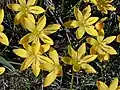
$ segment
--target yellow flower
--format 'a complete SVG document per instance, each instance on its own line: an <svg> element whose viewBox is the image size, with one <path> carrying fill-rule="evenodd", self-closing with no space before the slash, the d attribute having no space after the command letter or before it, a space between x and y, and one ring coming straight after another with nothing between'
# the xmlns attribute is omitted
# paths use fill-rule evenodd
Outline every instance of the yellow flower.
<svg viewBox="0 0 120 90"><path fill-rule="evenodd" d="M0 75L4 73L5 72L5 68L4 67L0 67Z"/></svg>
<svg viewBox="0 0 120 90"><path fill-rule="evenodd" d="M77 8L75 6L74 11L74 15L76 19L77 20L71 20L64 23L63 25L68 28L77 28L78 26L78 29L76 31L76 35L77 39L83 38L82 37L85 33L86 32L90 35L94 36L98 36L98 34L93 25L98 19L98 17L90 17L91 15L91 7L89 6L87 6L82 12Z"/></svg>
<svg viewBox="0 0 120 90"><path fill-rule="evenodd" d="M2 22L4 18L4 10L2 8L0 11L0 42L5 45L9 45L9 42L7 36L3 33L2 32L4 29L3 25L1 25Z"/></svg>
<svg viewBox="0 0 120 90"><path fill-rule="evenodd" d="M116 50L112 47L106 44L109 44L115 40L116 36L111 36L104 39L104 36L97 36L97 40L91 37L89 37L86 39L89 44L93 46L90 48L90 54L97 54L100 61L102 62L103 60L107 60L111 57L108 55L113 55L117 54Z"/></svg>
<svg viewBox="0 0 120 90"><path fill-rule="evenodd" d="M39 6L32 6L35 4L36 0L19 0L17 1L21 4L9 4L8 7L9 8L14 11L17 11L18 12L14 19L14 22L16 25L20 23L23 23L24 19L23 21L24 17L29 17L27 18L33 17L32 13L35 14L40 14L46 11L41 7Z"/></svg>
<svg viewBox="0 0 120 90"><path fill-rule="evenodd" d="M23 58L25 58L25 59L21 66L20 70L22 71L26 69L31 66L33 72L36 77L39 75L40 71L40 64L46 62L51 62L51 60L47 57L43 55L42 54L49 50L50 46L51 45L47 44L40 45L40 43L38 42L35 44L32 43L31 47L29 44L25 44L23 45L25 49L20 48L18 49L14 49L13 52L17 55Z"/></svg>
<svg viewBox="0 0 120 90"><path fill-rule="evenodd" d="M111 83L109 87L103 82L101 81L97 81L97 84L98 90L119 90L117 89L118 87L118 78L114 78L114 79Z"/></svg>
<svg viewBox="0 0 120 90"><path fill-rule="evenodd" d="M110 4L113 0L91 0L91 2L93 2L97 7L97 9L103 13L107 14L109 12L107 10L113 11L117 9Z"/></svg>
<svg viewBox="0 0 120 90"><path fill-rule="evenodd" d="M97 55L88 55L84 56L86 52L86 46L84 42L78 49L77 51L73 51L75 50L70 46L68 46L68 53L70 57L63 57L62 60L65 64L73 65L73 69L76 73L77 72L82 69L83 69L88 73L96 73L96 70L90 65L88 63L96 59Z"/></svg>
<svg viewBox="0 0 120 90"><path fill-rule="evenodd" d="M33 41L34 43L39 40L39 38L45 43L47 43L51 45L53 45L53 41L50 37L46 36L49 35L57 31L60 27L60 25L58 24L51 24L46 27L45 28L46 22L46 17L44 14L38 21L36 25L35 22L34 17L33 19L27 18L25 18L25 25L24 25L26 28L27 29L32 33L29 33L22 38L19 43L21 44L28 43Z"/></svg>
<svg viewBox="0 0 120 90"><path fill-rule="evenodd" d="M51 60L51 62L54 62L52 63L44 63L40 65L40 68L46 71L47 71L51 72L46 76L44 83L44 87L49 86L58 76L62 76L63 75L62 68L62 67L59 63L59 59L57 51L55 49L51 48L49 51L49 56Z"/></svg>

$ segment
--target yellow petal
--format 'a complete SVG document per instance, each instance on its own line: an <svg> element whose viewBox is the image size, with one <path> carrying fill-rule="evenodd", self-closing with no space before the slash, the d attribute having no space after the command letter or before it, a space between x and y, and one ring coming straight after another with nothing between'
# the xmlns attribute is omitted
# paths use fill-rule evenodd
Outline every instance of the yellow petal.
<svg viewBox="0 0 120 90"><path fill-rule="evenodd" d="M62 57L62 59L61 60L66 64L72 65L73 64L73 60L69 57Z"/></svg>
<svg viewBox="0 0 120 90"><path fill-rule="evenodd" d="M82 27L79 27L76 31L76 37L77 39L81 39L85 33L85 28L81 26Z"/></svg>
<svg viewBox="0 0 120 90"><path fill-rule="evenodd" d="M102 45L101 48L108 53L112 55L117 54L116 50L112 47L107 45Z"/></svg>
<svg viewBox="0 0 120 90"><path fill-rule="evenodd" d="M57 74L56 76L55 71L53 71L49 73L46 77L44 81L44 87L45 87L49 86L53 81L54 83L55 78L56 80Z"/></svg>
<svg viewBox="0 0 120 90"><path fill-rule="evenodd" d="M76 19L80 22L82 22L84 18L81 11L79 10L80 9L75 7L74 10L74 15Z"/></svg>
<svg viewBox="0 0 120 90"><path fill-rule="evenodd" d="M47 35L49 35L56 32L59 28L60 30L61 25L59 24L52 24L48 25L45 29L44 27L43 32Z"/></svg>
<svg viewBox="0 0 120 90"><path fill-rule="evenodd" d="M0 67L0 75L4 73L5 72L5 68L4 67Z"/></svg>
<svg viewBox="0 0 120 90"><path fill-rule="evenodd" d="M97 57L97 55L88 55L84 57L80 62L88 63L96 59ZM78 64L79 64L79 63L78 62Z"/></svg>
<svg viewBox="0 0 120 90"><path fill-rule="evenodd" d="M26 58L27 56L27 51L24 49L14 49L13 52L17 55L23 58Z"/></svg>
<svg viewBox="0 0 120 90"><path fill-rule="evenodd" d="M45 44L41 45L39 52L42 54L46 52L50 49L50 45L48 44Z"/></svg>
<svg viewBox="0 0 120 90"><path fill-rule="evenodd" d="M26 50L26 51L31 52L32 52L32 48L28 43L24 43L23 46Z"/></svg>
<svg viewBox="0 0 120 90"><path fill-rule="evenodd" d="M91 25L95 23L95 21L96 23L99 18L97 17L91 17L87 19L86 23L87 25Z"/></svg>
<svg viewBox="0 0 120 90"><path fill-rule="evenodd" d="M26 5L26 0L18 0L21 5L24 6Z"/></svg>
<svg viewBox="0 0 120 90"><path fill-rule="evenodd" d="M86 39L87 43L89 43L91 45L96 45L98 42L97 43L96 39L89 37Z"/></svg>
<svg viewBox="0 0 120 90"><path fill-rule="evenodd" d="M8 8L14 11L18 11L22 10L22 6L19 4L10 4L9 3Z"/></svg>
<svg viewBox="0 0 120 90"><path fill-rule="evenodd" d="M44 15L38 20L37 25L37 30L41 31L45 26L46 24L46 16Z"/></svg>
<svg viewBox="0 0 120 90"><path fill-rule="evenodd" d="M108 90L108 86L104 83L100 81L97 81L97 84L98 90Z"/></svg>
<svg viewBox="0 0 120 90"><path fill-rule="evenodd" d="M104 38L104 36L97 36L97 41L101 42Z"/></svg>
<svg viewBox="0 0 120 90"><path fill-rule="evenodd" d="M85 55L86 50L86 46L84 42L78 49L77 52L78 59L79 59L84 55Z"/></svg>
<svg viewBox="0 0 120 90"><path fill-rule="evenodd" d="M0 33L0 42L5 45L9 45L9 42L7 37L4 33Z"/></svg>
<svg viewBox="0 0 120 90"><path fill-rule="evenodd" d="M33 6L29 8L31 13L38 14L40 14L46 11L41 7L37 6Z"/></svg>
<svg viewBox="0 0 120 90"><path fill-rule="evenodd" d="M55 65L59 65L59 59L58 54L56 50L52 48L50 48L49 53L49 57L54 61Z"/></svg>
<svg viewBox="0 0 120 90"><path fill-rule="evenodd" d="M88 26L90 27L85 27L85 31L90 35L94 36L98 36L98 31L97 33L96 29L94 29L94 26Z"/></svg>
<svg viewBox="0 0 120 90"><path fill-rule="evenodd" d="M96 54L96 46L92 46L90 49L90 54Z"/></svg>
<svg viewBox="0 0 120 90"><path fill-rule="evenodd" d="M89 4L82 12L85 20L91 16L91 8Z"/></svg>
<svg viewBox="0 0 120 90"><path fill-rule="evenodd" d="M29 38L31 34L30 32L29 34L27 34L20 39L19 44L22 44L31 42L31 40Z"/></svg>
<svg viewBox="0 0 120 90"><path fill-rule="evenodd" d="M111 36L106 38L101 42L107 44L108 44L114 41L116 37L117 36Z"/></svg>
<svg viewBox="0 0 120 90"><path fill-rule="evenodd" d="M40 62L43 63L47 63L54 64L54 62L49 58L45 56L41 55L38 56Z"/></svg>
<svg viewBox="0 0 120 90"><path fill-rule="evenodd" d="M0 24L1 24L4 18L4 10L2 8L0 11Z"/></svg>
<svg viewBox="0 0 120 90"><path fill-rule="evenodd" d="M0 31L1 33L4 29L3 25L0 25Z"/></svg>
<svg viewBox="0 0 120 90"><path fill-rule="evenodd" d="M22 15L23 16L24 13L21 11L15 15L14 22L15 25L17 25L21 22L20 18L21 20L21 16L23 19Z"/></svg>
<svg viewBox="0 0 120 90"><path fill-rule="evenodd" d="M27 3L28 6L33 5L35 4L36 0L28 0Z"/></svg>
<svg viewBox="0 0 120 90"><path fill-rule="evenodd" d="M37 77L39 75L40 71L40 62L37 60L35 60L32 65L32 70L33 74Z"/></svg>
<svg viewBox="0 0 120 90"><path fill-rule="evenodd" d="M88 73L96 73L96 71L91 65L87 64L81 64L81 67Z"/></svg>
<svg viewBox="0 0 120 90"><path fill-rule="evenodd" d="M34 54L37 54L39 52L40 46L40 42L38 40L36 43L32 43L32 50Z"/></svg>
<svg viewBox="0 0 120 90"><path fill-rule="evenodd" d="M43 42L48 44L53 45L53 40L49 37L46 35L42 33L42 34L39 35L40 37Z"/></svg>
<svg viewBox="0 0 120 90"><path fill-rule="evenodd" d="M25 28L29 30L31 32L33 32L35 29L35 23L31 20L33 19L28 18L24 18L25 20Z"/></svg>
<svg viewBox="0 0 120 90"><path fill-rule="evenodd" d="M68 52L69 56L70 56L74 59L76 59L77 55L77 53L69 44L68 47Z"/></svg>
<svg viewBox="0 0 120 90"><path fill-rule="evenodd" d="M119 34L116 39L117 42L120 43L120 34Z"/></svg>
<svg viewBox="0 0 120 90"><path fill-rule="evenodd" d="M70 20L66 22L62 25L65 27L70 28L76 28L80 25L79 24L77 20Z"/></svg>
<svg viewBox="0 0 120 90"><path fill-rule="evenodd" d="M48 63L42 63L41 65L40 63L40 68L45 71L49 71L50 72L55 69L55 68L54 64Z"/></svg>
<svg viewBox="0 0 120 90"><path fill-rule="evenodd" d="M109 87L109 90L117 90L118 84L118 78L114 78L114 79L111 83Z"/></svg>
<svg viewBox="0 0 120 90"><path fill-rule="evenodd" d="M29 56L31 57L26 58L22 64L20 70L22 71L26 69L31 66L31 65L34 61L34 60L33 56Z"/></svg>
<svg viewBox="0 0 120 90"><path fill-rule="evenodd" d="M73 71L78 72L80 69L80 65L79 64L75 64L74 66L73 64Z"/></svg>
<svg viewBox="0 0 120 90"><path fill-rule="evenodd" d="M116 9L116 8L109 4L108 4L106 8L108 10L115 11Z"/></svg>

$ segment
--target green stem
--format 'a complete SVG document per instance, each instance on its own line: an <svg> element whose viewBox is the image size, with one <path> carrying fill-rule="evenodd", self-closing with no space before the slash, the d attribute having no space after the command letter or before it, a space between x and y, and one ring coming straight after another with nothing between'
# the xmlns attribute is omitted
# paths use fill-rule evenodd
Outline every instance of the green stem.
<svg viewBox="0 0 120 90"><path fill-rule="evenodd" d="M72 72L72 76L71 81L70 90L72 90L73 83L74 79L74 72Z"/></svg>

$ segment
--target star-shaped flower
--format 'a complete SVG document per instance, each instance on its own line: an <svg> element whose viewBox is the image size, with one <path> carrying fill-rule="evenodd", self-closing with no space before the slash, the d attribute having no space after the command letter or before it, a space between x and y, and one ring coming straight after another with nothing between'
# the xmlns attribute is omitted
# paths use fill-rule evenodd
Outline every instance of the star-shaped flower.
<svg viewBox="0 0 120 90"><path fill-rule="evenodd" d="M53 41L50 37L46 36L56 32L59 28L60 30L60 25L58 24L51 24L46 27L45 28L46 22L46 16L44 15L38 20L37 24L35 24L35 20L34 19L26 18L25 19L25 25L24 25L26 28L27 29L31 32L29 33L23 37L20 41L20 44L28 43L33 41L34 43L40 39L45 43L52 45L53 45Z"/></svg>
<svg viewBox="0 0 120 90"><path fill-rule="evenodd" d="M63 57L62 60L65 64L73 65L73 69L76 73L77 72L82 69L83 69L88 73L96 73L96 70L90 65L88 63L96 59L97 55L86 55L85 57L86 50L86 46L84 42L78 49L77 51L73 51L75 50L70 46L68 46L68 53L70 57Z"/></svg>
<svg viewBox="0 0 120 90"><path fill-rule="evenodd" d="M96 30L93 25L98 19L98 17L90 17L91 15L91 7L89 6L87 6L82 12L77 8L75 6L74 11L74 15L76 19L77 20L71 20L64 23L63 25L68 28L77 28L78 26L78 29L76 31L76 35L77 39L83 38L82 37L85 33L86 32L90 35L94 36L98 36L98 34Z"/></svg>
<svg viewBox="0 0 120 90"><path fill-rule="evenodd" d="M16 25L20 23L23 23L24 19L24 17L28 17L29 18L33 17L32 13L35 14L40 14L46 11L41 7L39 6L34 6L34 5L36 1L37 0L19 0L17 1L21 4L9 4L8 7L9 8L14 11L17 11L18 12L14 19L14 22Z"/></svg>
<svg viewBox="0 0 120 90"><path fill-rule="evenodd" d="M40 64L46 62L52 63L50 59L47 57L43 55L42 54L49 50L50 46L51 45L47 44L40 45L40 43L38 42L35 44L32 43L31 47L29 44L25 44L23 45L25 49L20 48L18 49L14 49L13 52L17 55L23 58L25 58L25 59L21 66L20 70L22 71L26 69L31 66L33 72L36 77L39 75L40 71Z"/></svg>

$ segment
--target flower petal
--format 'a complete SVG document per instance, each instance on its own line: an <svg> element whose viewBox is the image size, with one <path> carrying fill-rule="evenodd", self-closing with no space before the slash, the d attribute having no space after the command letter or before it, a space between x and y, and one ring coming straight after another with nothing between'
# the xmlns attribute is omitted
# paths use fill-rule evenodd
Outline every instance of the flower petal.
<svg viewBox="0 0 120 90"><path fill-rule="evenodd" d="M22 71L26 69L31 66L31 65L34 61L34 57L33 56L29 56L31 57L26 58L22 64L20 70Z"/></svg>
<svg viewBox="0 0 120 90"><path fill-rule="evenodd" d="M82 56L85 55L86 50L86 46L84 42L78 49L77 51L77 55L78 59L81 59Z"/></svg>
<svg viewBox="0 0 120 90"><path fill-rule="evenodd" d="M49 35L56 32L59 28L60 30L61 25L59 24L52 24L48 25L45 29L44 27L43 32L47 35Z"/></svg>
<svg viewBox="0 0 120 90"><path fill-rule="evenodd" d="M108 86L104 83L100 81L97 81L97 84L98 90L108 90Z"/></svg>
<svg viewBox="0 0 120 90"><path fill-rule="evenodd" d="M42 33L42 34L39 35L41 39L43 42L48 44L53 45L53 43L54 43L52 39L46 35Z"/></svg>
<svg viewBox="0 0 120 90"><path fill-rule="evenodd" d="M4 73L5 72L5 68L4 67L0 67L0 75Z"/></svg>
<svg viewBox="0 0 120 90"><path fill-rule="evenodd" d="M29 30L31 32L33 32L35 29L35 24L32 19L28 18L24 18L25 20L25 28Z"/></svg>
<svg viewBox="0 0 120 90"><path fill-rule="evenodd" d="M88 26L90 27L85 27L85 31L90 35L94 36L98 36L98 31L97 33L96 29L94 29L94 26Z"/></svg>
<svg viewBox="0 0 120 90"><path fill-rule="evenodd" d="M40 68L45 71L49 71L50 72L55 69L55 66L53 64L49 63L42 63L41 65L40 63Z"/></svg>
<svg viewBox="0 0 120 90"><path fill-rule="evenodd" d="M3 25L0 25L0 31L1 33L4 29Z"/></svg>
<svg viewBox="0 0 120 90"><path fill-rule="evenodd" d="M95 21L96 23L99 18L97 17L91 17L87 19L86 22L87 25L91 25L95 23Z"/></svg>
<svg viewBox="0 0 120 90"><path fill-rule="evenodd" d="M37 30L40 31L45 27L46 23L46 16L44 15L38 20L37 25Z"/></svg>
<svg viewBox="0 0 120 90"><path fill-rule="evenodd" d="M35 55L36 54L39 52L40 46L40 42L38 40L36 43L32 43L32 51Z"/></svg>
<svg viewBox="0 0 120 90"><path fill-rule="evenodd" d="M53 81L54 83L55 78L56 80L57 74L56 76L55 71L53 71L49 73L46 77L44 81L44 87L45 87L49 86Z"/></svg>
<svg viewBox="0 0 120 90"><path fill-rule="evenodd" d="M102 43L107 44L111 43L112 42L116 39L116 36L111 36L109 37L108 37L102 41Z"/></svg>
<svg viewBox="0 0 120 90"><path fill-rule="evenodd" d="M4 10L2 8L0 11L0 24L1 24L4 18Z"/></svg>
<svg viewBox="0 0 120 90"><path fill-rule="evenodd" d="M53 48L50 48L49 53L49 57L54 61L55 65L59 65L59 59L57 51Z"/></svg>
<svg viewBox="0 0 120 90"><path fill-rule="evenodd" d="M86 39L87 43L89 43L91 45L96 45L98 43L96 39L89 37Z"/></svg>
<svg viewBox="0 0 120 90"><path fill-rule="evenodd" d="M108 53L112 55L117 54L116 50L112 47L107 45L102 45L101 48Z"/></svg>
<svg viewBox="0 0 120 90"><path fill-rule="evenodd" d="M82 12L85 20L91 16L91 8L89 4Z"/></svg>
<svg viewBox="0 0 120 90"><path fill-rule="evenodd" d="M109 87L109 90L117 90L118 84L118 78L114 78L114 79L111 83Z"/></svg>
<svg viewBox="0 0 120 90"><path fill-rule="evenodd" d="M69 28L77 28L79 26L79 22L76 20L70 20L66 22L63 24L64 27Z"/></svg>
<svg viewBox="0 0 120 90"><path fill-rule="evenodd" d="M34 5L36 1L37 0L28 0L27 3L28 6Z"/></svg>
<svg viewBox="0 0 120 90"><path fill-rule="evenodd" d="M40 62L43 63L47 63L54 64L54 62L49 58L45 56L41 55L38 56Z"/></svg>
<svg viewBox="0 0 120 90"><path fill-rule="evenodd" d="M14 20L14 24L17 25L22 21L20 20L24 13L25 12L20 11L20 12L16 14Z"/></svg>
<svg viewBox="0 0 120 90"><path fill-rule="evenodd" d="M69 56L70 56L74 59L78 58L77 57L77 53L69 44L68 47L68 52Z"/></svg>
<svg viewBox="0 0 120 90"><path fill-rule="evenodd" d="M41 7L37 6L33 6L29 8L31 13L38 14L40 14L46 11Z"/></svg>
<svg viewBox="0 0 120 90"><path fill-rule="evenodd" d="M72 65L73 63L73 62L72 58L68 57L62 57L62 59L61 60L66 64Z"/></svg>
<svg viewBox="0 0 120 90"><path fill-rule="evenodd" d="M18 0L21 5L24 6L26 5L26 0Z"/></svg>
<svg viewBox="0 0 120 90"><path fill-rule="evenodd" d="M82 12L79 10L80 9L75 7L74 10L74 15L76 19L80 22L83 22L84 16L83 18Z"/></svg>
<svg viewBox="0 0 120 90"><path fill-rule="evenodd" d="M82 26L80 27L76 30L76 37L77 39L81 39L85 33L85 28Z"/></svg>
<svg viewBox="0 0 120 90"><path fill-rule="evenodd" d="M116 9L116 8L109 4L108 4L106 8L108 10L115 11Z"/></svg>
<svg viewBox="0 0 120 90"><path fill-rule="evenodd" d="M97 55L88 55L84 57L81 61L81 62L88 63L96 59L97 57ZM79 63L78 62L78 64L79 64Z"/></svg>
<svg viewBox="0 0 120 90"><path fill-rule="evenodd" d="M97 36L97 41L100 42L104 39L104 36Z"/></svg>
<svg viewBox="0 0 120 90"><path fill-rule="evenodd" d="M33 74L37 77L39 75L40 71L40 62L37 60L35 60L32 65L32 70Z"/></svg>
<svg viewBox="0 0 120 90"><path fill-rule="evenodd" d="M19 44L22 44L31 42L32 41L28 38L32 35L31 34L32 33L27 34L20 39Z"/></svg>
<svg viewBox="0 0 120 90"><path fill-rule="evenodd" d="M17 55L23 58L26 58L27 56L27 51L24 49L14 49L13 52Z"/></svg>
<svg viewBox="0 0 120 90"><path fill-rule="evenodd" d="M19 4L10 4L9 3L8 8L14 11L18 11L22 10L22 6Z"/></svg>
<svg viewBox="0 0 120 90"><path fill-rule="evenodd" d="M88 73L96 73L96 71L91 65L87 64L81 64L81 67Z"/></svg>
<svg viewBox="0 0 120 90"><path fill-rule="evenodd" d="M7 37L4 33L0 33L0 42L3 44L8 46L9 44L8 38Z"/></svg>
<svg viewBox="0 0 120 90"><path fill-rule="evenodd" d="M73 64L73 71L78 72L80 69L80 65L79 64L75 64L74 66Z"/></svg>

